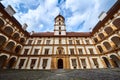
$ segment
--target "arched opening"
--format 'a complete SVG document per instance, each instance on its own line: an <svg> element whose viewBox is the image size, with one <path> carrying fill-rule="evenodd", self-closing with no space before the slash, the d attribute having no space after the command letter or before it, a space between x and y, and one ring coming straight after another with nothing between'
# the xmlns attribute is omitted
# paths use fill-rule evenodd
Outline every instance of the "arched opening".
<svg viewBox="0 0 120 80"><path fill-rule="evenodd" d="M120 67L120 60L117 56L113 55L110 56L110 57L112 60L114 64L114 67Z"/></svg>
<svg viewBox="0 0 120 80"><path fill-rule="evenodd" d="M5 27L4 32L8 35L10 36L13 32L13 29L9 27Z"/></svg>
<svg viewBox="0 0 120 80"><path fill-rule="evenodd" d="M5 37L0 35L0 47L6 42L6 38Z"/></svg>
<svg viewBox="0 0 120 80"><path fill-rule="evenodd" d="M21 48L21 46L19 44L15 49L15 53L18 54L20 52Z"/></svg>
<svg viewBox="0 0 120 80"><path fill-rule="evenodd" d="M111 39L117 47L120 47L120 37L115 36L111 38Z"/></svg>
<svg viewBox="0 0 120 80"><path fill-rule="evenodd" d="M13 39L18 39L19 38L19 34L17 33L16 33L13 35Z"/></svg>
<svg viewBox="0 0 120 80"><path fill-rule="evenodd" d="M15 44L14 42L9 42L5 48L5 50L10 51L12 50Z"/></svg>
<svg viewBox="0 0 120 80"><path fill-rule="evenodd" d="M111 66L107 58L106 57L102 57L105 63L107 68L110 68Z"/></svg>
<svg viewBox="0 0 120 80"><path fill-rule="evenodd" d="M4 22L1 18L0 21L0 27L4 26Z"/></svg>
<svg viewBox="0 0 120 80"><path fill-rule="evenodd" d="M58 64L57 62L58 67L57 65L58 69L63 69L63 60L62 59L58 59Z"/></svg>
<svg viewBox="0 0 120 80"><path fill-rule="evenodd" d="M103 39L105 37L103 33L101 33L97 35L101 38L99 39Z"/></svg>
<svg viewBox="0 0 120 80"><path fill-rule="evenodd" d="M98 46L97 47L101 54L102 52L103 54L103 50L101 46L100 45Z"/></svg>
<svg viewBox="0 0 120 80"><path fill-rule="evenodd" d="M6 55L2 55L1 57L0 55L0 69L2 69L3 68L5 63L7 59L7 56Z"/></svg>
<svg viewBox="0 0 120 80"><path fill-rule="evenodd" d="M15 59L14 57L10 59L7 65L7 69L13 69L13 67L16 61L16 57Z"/></svg>
<svg viewBox="0 0 120 80"><path fill-rule="evenodd" d="M118 18L113 21L113 25L115 25L119 30L120 26L120 18Z"/></svg>
<svg viewBox="0 0 120 80"><path fill-rule="evenodd" d="M24 43L25 41L24 37L23 39L22 37L20 40L20 43Z"/></svg>
<svg viewBox="0 0 120 80"><path fill-rule="evenodd" d="M106 27L108 28L105 28L105 31L108 35L112 33L113 31L114 30L110 27Z"/></svg>
<svg viewBox="0 0 120 80"><path fill-rule="evenodd" d="M109 42L104 42L103 44L107 50L111 50L112 48Z"/></svg>

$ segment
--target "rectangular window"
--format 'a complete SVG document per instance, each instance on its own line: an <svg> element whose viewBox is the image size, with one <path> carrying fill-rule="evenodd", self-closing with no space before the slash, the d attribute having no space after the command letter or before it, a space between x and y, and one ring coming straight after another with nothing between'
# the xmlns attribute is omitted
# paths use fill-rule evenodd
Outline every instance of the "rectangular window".
<svg viewBox="0 0 120 80"><path fill-rule="evenodd" d="M79 54L83 54L83 50L82 49L78 49Z"/></svg>
<svg viewBox="0 0 120 80"><path fill-rule="evenodd" d="M59 27L59 30L61 30L61 27Z"/></svg>
<svg viewBox="0 0 120 80"><path fill-rule="evenodd" d="M46 68L48 59L43 59L43 63L42 66L44 70Z"/></svg>
<svg viewBox="0 0 120 80"><path fill-rule="evenodd" d="M98 63L97 58L93 58L93 62L95 66L98 66Z"/></svg>
<svg viewBox="0 0 120 80"><path fill-rule="evenodd" d="M72 44L72 40L69 40L69 44Z"/></svg>
<svg viewBox="0 0 120 80"><path fill-rule="evenodd" d="M92 48L89 49L90 54L94 54L94 52Z"/></svg>
<svg viewBox="0 0 120 80"><path fill-rule="evenodd" d="M48 40L47 39L46 44L50 44L50 40Z"/></svg>
<svg viewBox="0 0 120 80"><path fill-rule="evenodd" d="M86 44L90 44L89 40L85 40L86 42Z"/></svg>
<svg viewBox="0 0 120 80"><path fill-rule="evenodd" d="M30 49L24 49L24 55L27 55L29 50Z"/></svg>
<svg viewBox="0 0 120 80"><path fill-rule="evenodd" d="M33 69L35 65L36 61L36 59L32 59L31 61L30 68Z"/></svg>
<svg viewBox="0 0 120 80"><path fill-rule="evenodd" d="M77 66L76 59L71 59L72 63L72 65L75 69Z"/></svg>
<svg viewBox="0 0 120 80"><path fill-rule="evenodd" d="M86 66L86 60L85 59L81 59L82 65L85 66Z"/></svg>
<svg viewBox="0 0 120 80"><path fill-rule="evenodd" d="M49 49L45 49L45 50L44 54L48 55L49 51Z"/></svg>
<svg viewBox="0 0 120 80"><path fill-rule="evenodd" d="M38 55L39 49L35 49L34 51L34 55Z"/></svg>
<svg viewBox="0 0 120 80"><path fill-rule="evenodd" d="M61 44L61 37L59 40L59 44Z"/></svg>
<svg viewBox="0 0 120 80"><path fill-rule="evenodd" d="M39 40L38 39L37 44L41 44L41 40Z"/></svg>
<svg viewBox="0 0 120 80"><path fill-rule="evenodd" d="M78 40L75 41L77 42L75 43L80 44L80 41Z"/></svg>
<svg viewBox="0 0 120 80"><path fill-rule="evenodd" d="M61 32L59 32L59 35L61 35Z"/></svg>
<svg viewBox="0 0 120 80"><path fill-rule="evenodd" d="M32 44L32 41L34 40L30 40L29 39L28 44Z"/></svg>
<svg viewBox="0 0 120 80"><path fill-rule="evenodd" d="M25 60L26 59L20 59L19 68L20 70L24 64Z"/></svg>
<svg viewBox="0 0 120 80"><path fill-rule="evenodd" d="M71 56L72 55L74 55L74 49L70 49Z"/></svg>

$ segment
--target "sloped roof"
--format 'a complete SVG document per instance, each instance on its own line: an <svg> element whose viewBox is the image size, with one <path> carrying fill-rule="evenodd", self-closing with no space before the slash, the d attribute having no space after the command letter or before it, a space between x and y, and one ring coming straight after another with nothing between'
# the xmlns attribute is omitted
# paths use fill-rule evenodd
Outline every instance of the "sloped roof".
<svg viewBox="0 0 120 80"><path fill-rule="evenodd" d="M59 36L66 37L87 37L91 36L91 32L66 32L66 35L54 35L54 32L37 32L39 33L34 33L30 36L33 37L54 37L58 36L59 38Z"/></svg>

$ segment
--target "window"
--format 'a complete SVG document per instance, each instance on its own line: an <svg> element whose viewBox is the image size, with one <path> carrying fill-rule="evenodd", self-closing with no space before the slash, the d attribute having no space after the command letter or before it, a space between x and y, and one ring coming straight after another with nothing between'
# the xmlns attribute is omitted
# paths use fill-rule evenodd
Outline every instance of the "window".
<svg viewBox="0 0 120 80"><path fill-rule="evenodd" d="M86 44L90 44L89 40L85 40L86 42Z"/></svg>
<svg viewBox="0 0 120 80"><path fill-rule="evenodd" d="M29 50L30 49L25 49L24 51L24 55L27 55Z"/></svg>
<svg viewBox="0 0 120 80"><path fill-rule="evenodd" d="M32 41L34 40L30 40L29 39L28 44L32 44Z"/></svg>
<svg viewBox="0 0 120 80"><path fill-rule="evenodd" d="M59 48L58 53L61 54L62 52L61 48L60 50Z"/></svg>
<svg viewBox="0 0 120 80"><path fill-rule="evenodd" d="M79 54L83 54L83 53L82 49L78 49Z"/></svg>
<svg viewBox="0 0 120 80"><path fill-rule="evenodd" d="M25 60L26 59L20 59L19 68L20 70L24 64Z"/></svg>
<svg viewBox="0 0 120 80"><path fill-rule="evenodd" d="M39 51L39 49L35 49L34 52L35 55L37 55Z"/></svg>
<svg viewBox="0 0 120 80"><path fill-rule="evenodd" d="M74 49L70 49L70 52L73 56L74 53Z"/></svg>
<svg viewBox="0 0 120 80"><path fill-rule="evenodd" d="M77 42L75 43L80 44L80 41L78 40L75 41Z"/></svg>
<svg viewBox="0 0 120 80"><path fill-rule="evenodd" d="M72 65L75 69L77 66L76 59L71 59L72 63Z"/></svg>
<svg viewBox="0 0 120 80"><path fill-rule="evenodd" d="M48 59L43 59L43 63L42 66L44 70L46 68Z"/></svg>
<svg viewBox="0 0 120 80"><path fill-rule="evenodd" d="M49 49L45 49L44 55L45 53L46 55L49 53Z"/></svg>
<svg viewBox="0 0 120 80"><path fill-rule="evenodd" d="M72 40L69 40L69 44L72 44Z"/></svg>
<svg viewBox="0 0 120 80"><path fill-rule="evenodd" d="M85 59L81 59L81 62L83 66L83 68L86 68L86 60Z"/></svg>
<svg viewBox="0 0 120 80"><path fill-rule="evenodd" d="M36 59L32 59L31 61L30 68L33 69L35 65L36 61Z"/></svg>
<svg viewBox="0 0 120 80"><path fill-rule="evenodd" d="M59 27L59 30L61 30L61 27Z"/></svg>
<svg viewBox="0 0 120 80"><path fill-rule="evenodd" d="M94 54L94 52L92 48L89 49L90 54Z"/></svg>
<svg viewBox="0 0 120 80"><path fill-rule="evenodd" d="M38 39L37 44L41 44L41 40L39 40Z"/></svg>
<svg viewBox="0 0 120 80"><path fill-rule="evenodd" d="M93 62L96 67L98 67L98 63L97 58L93 58Z"/></svg>
<svg viewBox="0 0 120 80"><path fill-rule="evenodd" d="M61 44L61 37L59 40L59 44Z"/></svg>
<svg viewBox="0 0 120 80"><path fill-rule="evenodd" d="M59 32L59 35L61 35L61 32Z"/></svg>
<svg viewBox="0 0 120 80"><path fill-rule="evenodd" d="M46 44L50 44L50 40L48 40L47 39Z"/></svg>

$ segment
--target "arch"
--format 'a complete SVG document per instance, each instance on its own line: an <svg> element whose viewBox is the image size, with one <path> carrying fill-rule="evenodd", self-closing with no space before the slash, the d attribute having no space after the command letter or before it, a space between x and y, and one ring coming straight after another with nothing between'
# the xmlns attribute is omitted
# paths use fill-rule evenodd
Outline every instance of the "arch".
<svg viewBox="0 0 120 80"><path fill-rule="evenodd" d="M111 39L116 46L119 47L120 47L120 37L116 36L112 37Z"/></svg>
<svg viewBox="0 0 120 80"><path fill-rule="evenodd" d="M8 26L4 28L4 32L8 35L10 36L13 32L13 29L10 27Z"/></svg>
<svg viewBox="0 0 120 80"><path fill-rule="evenodd" d="M113 21L113 25L115 25L115 27L119 29L120 27L120 18L118 18Z"/></svg>
<svg viewBox="0 0 120 80"><path fill-rule="evenodd" d="M16 58L14 57L10 59L7 65L7 69L13 69L13 67L16 61Z"/></svg>
<svg viewBox="0 0 120 80"><path fill-rule="evenodd" d="M107 27L104 29L105 31L108 35L112 33L113 31L114 30L110 27Z"/></svg>
<svg viewBox="0 0 120 80"><path fill-rule="evenodd" d="M0 46L1 46L6 42L6 38L5 37L0 35Z"/></svg>
<svg viewBox="0 0 120 80"><path fill-rule="evenodd" d="M106 57L102 57L102 59L103 59L105 63L107 68L111 68L111 66L107 58Z"/></svg>
<svg viewBox="0 0 120 80"><path fill-rule="evenodd" d="M18 54L20 52L21 48L21 46L19 44L15 49L15 53Z"/></svg>
<svg viewBox="0 0 120 80"><path fill-rule="evenodd" d="M98 36L101 38L99 39L103 39L105 37L103 33L99 33Z"/></svg>
<svg viewBox="0 0 120 80"><path fill-rule="evenodd" d="M114 64L114 67L120 67L120 59L115 55L111 55L110 57L112 60Z"/></svg>
<svg viewBox="0 0 120 80"><path fill-rule="evenodd" d="M15 44L15 43L11 41L6 45L5 50L10 51L12 50Z"/></svg>
<svg viewBox="0 0 120 80"><path fill-rule="evenodd" d="M21 36L17 33L14 33L13 38L13 39L17 39Z"/></svg>
<svg viewBox="0 0 120 80"><path fill-rule="evenodd" d="M58 54L64 54L64 48L62 47L58 47L57 50Z"/></svg>
<svg viewBox="0 0 120 80"><path fill-rule="evenodd" d="M101 46L99 44L97 47L101 54L102 52L103 54L103 50Z"/></svg>
<svg viewBox="0 0 120 80"><path fill-rule="evenodd" d="M25 39L24 38L20 38L20 43L25 43Z"/></svg>
<svg viewBox="0 0 120 80"><path fill-rule="evenodd" d="M63 69L63 60L62 59L58 59L57 65L58 69Z"/></svg>
<svg viewBox="0 0 120 80"><path fill-rule="evenodd" d="M109 42L104 42L103 44L107 50L111 50L112 48Z"/></svg>
<svg viewBox="0 0 120 80"><path fill-rule="evenodd" d="M3 27L4 26L4 22L0 17L0 27Z"/></svg>
<svg viewBox="0 0 120 80"><path fill-rule="evenodd" d="M2 69L3 68L5 63L7 59L7 56L6 55L2 55L1 57L0 55L0 69Z"/></svg>

